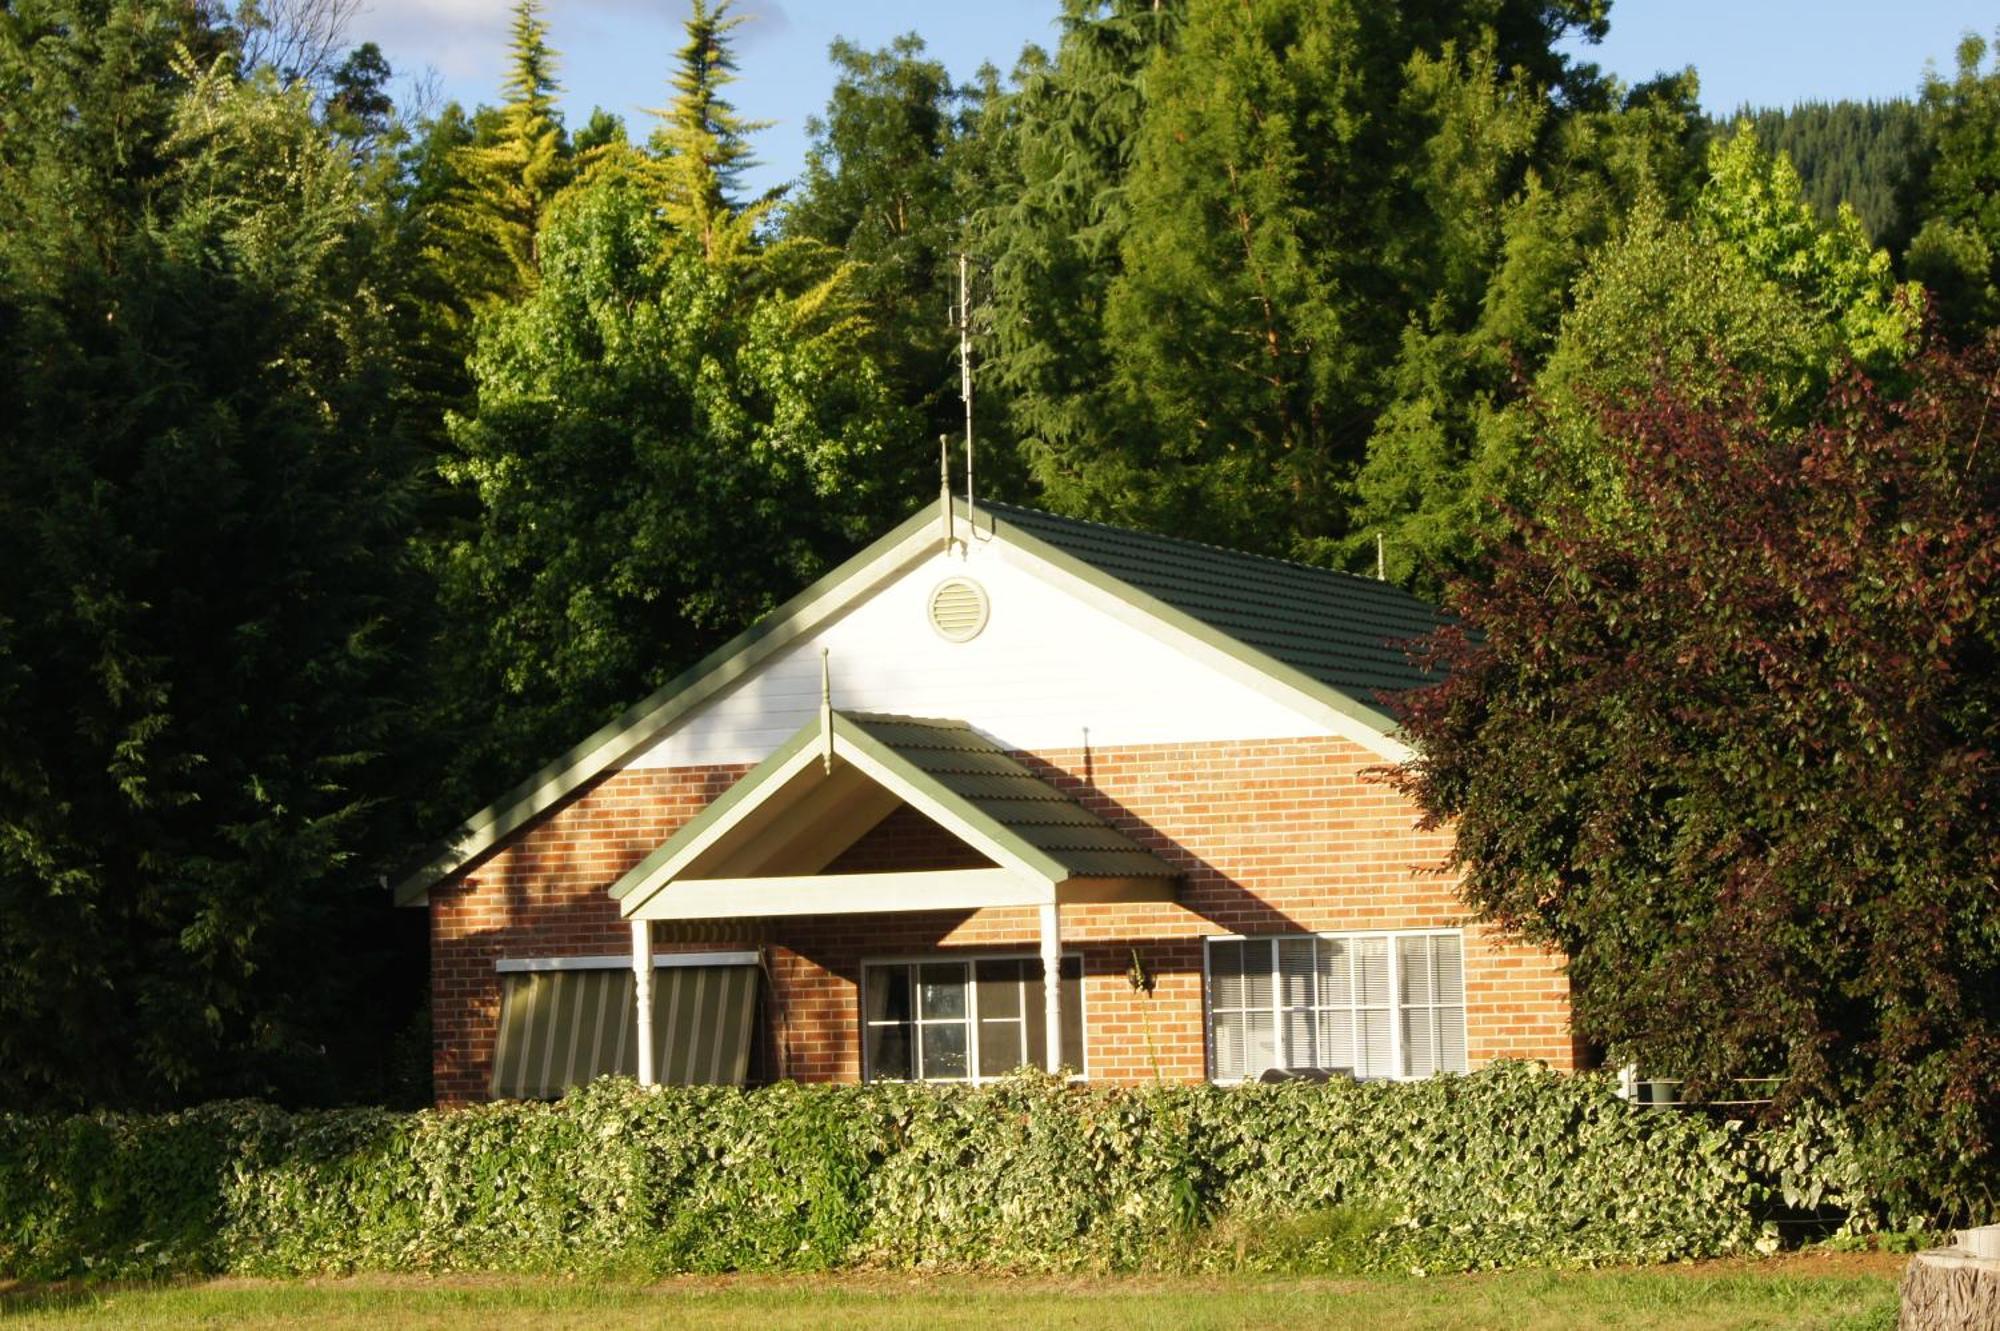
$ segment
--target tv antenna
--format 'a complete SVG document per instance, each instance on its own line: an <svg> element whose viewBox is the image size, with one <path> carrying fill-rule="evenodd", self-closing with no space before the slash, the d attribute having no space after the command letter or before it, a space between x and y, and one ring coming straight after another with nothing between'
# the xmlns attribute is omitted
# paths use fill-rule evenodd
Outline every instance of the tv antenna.
<svg viewBox="0 0 2000 1331"><path fill-rule="evenodd" d="M952 321L958 333L958 350L961 398L964 409L965 494L968 524L971 535L978 535L976 515L974 412L974 393L972 359L972 305L970 293L974 256L963 250L957 254L957 298ZM948 468L942 454L948 447L948 436L941 436L941 496L947 510L945 520L947 545L952 540L950 503L942 494L948 485L945 475Z"/></svg>

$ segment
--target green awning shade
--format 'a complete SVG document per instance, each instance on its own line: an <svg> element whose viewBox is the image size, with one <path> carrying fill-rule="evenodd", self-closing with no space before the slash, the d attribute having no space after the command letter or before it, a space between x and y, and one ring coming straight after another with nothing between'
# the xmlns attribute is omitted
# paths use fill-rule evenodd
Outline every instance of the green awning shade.
<svg viewBox="0 0 2000 1331"><path fill-rule="evenodd" d="M637 1026L631 969L621 967L504 973L502 1007L490 1090L495 1097L551 1098L602 1075L637 1075ZM747 1076L759 971L755 965L660 967L654 973L653 1014L656 1080L666 1084L742 1084Z"/></svg>

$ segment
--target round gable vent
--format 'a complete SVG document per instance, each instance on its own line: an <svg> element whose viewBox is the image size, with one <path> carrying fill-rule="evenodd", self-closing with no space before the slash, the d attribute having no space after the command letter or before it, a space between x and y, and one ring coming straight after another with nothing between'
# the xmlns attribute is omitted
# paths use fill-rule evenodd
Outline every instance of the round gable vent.
<svg viewBox="0 0 2000 1331"><path fill-rule="evenodd" d="M928 605L930 624L946 640L963 643L974 638L985 628L989 614L989 603L985 590L971 579L953 577L939 583L931 593Z"/></svg>

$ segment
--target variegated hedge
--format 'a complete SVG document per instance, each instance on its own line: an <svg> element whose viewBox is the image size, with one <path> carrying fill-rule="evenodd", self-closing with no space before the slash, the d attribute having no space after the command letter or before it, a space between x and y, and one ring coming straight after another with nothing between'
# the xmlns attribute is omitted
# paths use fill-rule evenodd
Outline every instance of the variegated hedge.
<svg viewBox="0 0 2000 1331"><path fill-rule="evenodd" d="M1519 1064L1416 1083L1078 1090L1036 1077L981 1090L891 1085L650 1090L607 1079L556 1104L508 1103L456 1111L291 1113L239 1101L158 1116L0 1117L0 1273L20 1277L198 1272L289 1274L353 1270L793 1270L859 1265L1056 1269L1233 1266L1456 1269L1649 1261L1709 1256L1767 1246L1783 1198L1827 1191L1806 1179L1824 1158L1797 1140L1774 1152L1733 1125L1626 1105L1603 1077L1557 1075Z"/></svg>

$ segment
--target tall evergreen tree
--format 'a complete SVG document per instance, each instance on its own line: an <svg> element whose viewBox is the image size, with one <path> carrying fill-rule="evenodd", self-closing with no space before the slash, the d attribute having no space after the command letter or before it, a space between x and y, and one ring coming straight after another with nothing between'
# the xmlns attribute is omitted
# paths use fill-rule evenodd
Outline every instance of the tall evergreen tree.
<svg viewBox="0 0 2000 1331"><path fill-rule="evenodd" d="M954 254L966 245L965 227L982 194L966 152L977 105L976 92L956 87L941 63L927 56L922 40L912 33L875 52L837 40L830 53L839 74L824 118L808 122L812 137L803 178L781 215L782 234L831 246L856 267L853 290L871 314L871 352L904 403L923 414L928 435L957 430L962 412L950 319L945 314L956 298Z"/></svg>
<svg viewBox="0 0 2000 1331"><path fill-rule="evenodd" d="M1921 101L1925 119L1925 149L1913 175L1911 212L1918 229L1906 255L1907 270L1934 291L1947 326L1962 338L2000 324L2000 62L1982 70L1990 49L1985 39L1969 33L1958 48L1955 74L1950 80L1934 73L1927 77Z"/></svg>
<svg viewBox="0 0 2000 1331"><path fill-rule="evenodd" d="M844 266L811 243L763 245L752 226L757 209L737 204L728 168L745 160L741 123L714 97L718 74L731 68L727 17L702 7L691 19L674 85L683 91L651 153L614 144L552 207L542 229L541 285L484 318L473 360L476 398L450 425L454 446L445 471L477 508L476 521L449 549L442 567L455 630L453 694L468 712L461 768L482 793L676 673L720 638L737 631L916 501L928 456L867 353L867 326Z"/></svg>
<svg viewBox="0 0 2000 1331"><path fill-rule="evenodd" d="M730 13L730 0L720 0L712 9L706 0L694 0L671 84L675 94L668 107L650 112L660 121L649 142L658 164L652 174L658 180L666 217L680 232L696 238L710 262L723 262L743 252L751 243L755 227L775 201L762 199L746 208L738 195L741 173L756 163L748 137L769 123L744 120L722 93L737 75L728 35L743 22L743 16Z"/></svg>
<svg viewBox="0 0 2000 1331"><path fill-rule="evenodd" d="M1043 502L1061 510L1100 515L1131 510L1113 498L1124 485L1111 474L1123 470L1133 491L1146 487L1138 468L1121 468L1119 448L1129 439L1146 437L1146 426L1136 405L1114 389L1111 348L1102 325L1107 290L1123 269L1119 244L1131 215L1123 187L1147 107L1146 68L1175 42L1186 0L1065 0L1061 40L1053 59L1033 47L1023 55L1011 94L985 101L977 132L990 196L971 224L972 250L989 262L992 285L984 385L999 390L1011 435Z"/></svg>
<svg viewBox="0 0 2000 1331"><path fill-rule="evenodd" d="M383 302L369 275L371 201L347 146L315 121L308 89L235 79L228 50L193 7L21 0L0 16L0 382L0 804L0 1101L15 1106L149 1104L225 1093L327 1098L381 1093L364 1074L386 1041L382 944L394 924L376 876L396 866L416 836L405 817L426 779L403 628L419 598L402 558L413 469Z"/></svg>
<svg viewBox="0 0 2000 1331"><path fill-rule="evenodd" d="M539 269L536 240L544 210L573 174L568 143L553 96L560 89L555 77L556 54L549 46L539 0L517 0L513 9L509 71L503 87L508 98L479 140L458 150L453 163L461 183L445 206L445 231L434 256L466 300L473 303L514 297L533 289Z"/></svg>
<svg viewBox="0 0 2000 1331"><path fill-rule="evenodd" d="M1824 222L1835 223L1842 203L1854 209L1873 243L1900 251L1910 237L1904 213L1908 179L1921 150L1923 118L1918 106L1905 98L1882 101L1807 101L1782 110L1744 108L1716 129L1726 133L1734 123L1749 119L1761 143L1787 157L1799 174L1806 198Z"/></svg>

